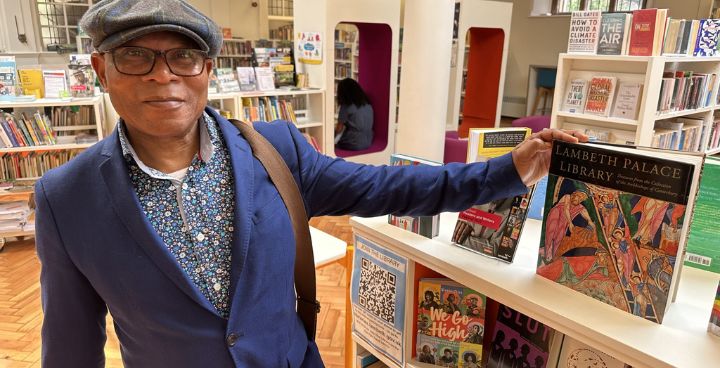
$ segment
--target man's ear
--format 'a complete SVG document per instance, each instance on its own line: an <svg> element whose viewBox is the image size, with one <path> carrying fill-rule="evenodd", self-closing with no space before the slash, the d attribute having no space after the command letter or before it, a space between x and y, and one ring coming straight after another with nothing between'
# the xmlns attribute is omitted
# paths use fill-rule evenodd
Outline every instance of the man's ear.
<svg viewBox="0 0 720 368"><path fill-rule="evenodd" d="M93 52L91 56L91 63L105 92L109 92L109 86L107 82L107 78L105 73L106 71L106 62L105 55L97 52Z"/></svg>
<svg viewBox="0 0 720 368"><path fill-rule="evenodd" d="M205 62L205 72L208 76L209 77L212 72L213 66L213 59L206 59Z"/></svg>

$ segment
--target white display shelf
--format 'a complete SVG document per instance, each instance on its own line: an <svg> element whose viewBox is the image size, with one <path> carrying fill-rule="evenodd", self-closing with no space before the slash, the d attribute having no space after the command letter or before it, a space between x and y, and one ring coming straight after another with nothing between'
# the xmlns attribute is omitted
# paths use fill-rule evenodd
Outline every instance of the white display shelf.
<svg viewBox="0 0 720 368"><path fill-rule="evenodd" d="M322 122L311 122L307 123L301 122L297 122L295 126L299 129L307 128L318 127L324 126Z"/></svg>
<svg viewBox="0 0 720 368"><path fill-rule="evenodd" d="M388 366L392 368L402 368L398 365L392 361L387 358L370 344L364 340L364 339L353 332L352 334L352 338L354 342L361 346Z"/></svg>
<svg viewBox="0 0 720 368"><path fill-rule="evenodd" d="M621 125L637 127L639 121L629 119L610 117L605 117L594 115L588 114L570 113L572 112L558 111L557 116L587 120L598 122L602 122Z"/></svg>
<svg viewBox="0 0 720 368"><path fill-rule="evenodd" d="M94 105L102 101L102 96L97 96L93 97L64 99L53 99L43 98L32 101L0 101L0 108L11 108L34 107L57 106L79 106Z"/></svg>
<svg viewBox="0 0 720 368"><path fill-rule="evenodd" d="M255 91L239 92L237 93L239 97L253 97L280 96L303 95L316 94L323 93L323 89L316 89L288 90L279 89L268 91Z"/></svg>
<svg viewBox="0 0 720 368"><path fill-rule="evenodd" d="M268 20L273 21L284 21L291 22L295 19L294 18L293 16L286 16L272 15L268 15Z"/></svg>
<svg viewBox="0 0 720 368"><path fill-rule="evenodd" d="M63 144L49 145L35 146L15 147L1 148L0 153L19 152L38 151L61 150L84 149L89 147L95 144L96 142L92 143L76 144Z"/></svg>
<svg viewBox="0 0 720 368"><path fill-rule="evenodd" d="M584 54L560 53L560 57L563 57L567 59L583 60L604 61L619 61L642 62L647 62L653 57L647 56L640 56L618 55L606 55Z"/></svg>
<svg viewBox="0 0 720 368"><path fill-rule="evenodd" d="M95 125L75 125L73 126L53 126L52 129L54 131L69 131L86 130L95 129L98 127Z"/></svg>
<svg viewBox="0 0 720 368"><path fill-rule="evenodd" d="M661 325L634 316L535 274L541 227L541 221L527 220L520 241L514 263L509 264L470 252L449 242L458 214L442 214L440 237L429 239L388 224L385 216L373 218L351 218L351 223L356 233L398 254L432 269L468 287L482 292L488 296L620 360L637 367L707 367L710 362L720 362L720 339L706 332L715 293L720 275L687 267L683 269L676 301L668 310ZM413 347L406 345L407 366L421 366L409 361ZM414 323L411 318L406 318L407 323ZM412 336L406 336L406 341L411 341Z"/></svg>
<svg viewBox="0 0 720 368"><path fill-rule="evenodd" d="M335 62L338 63L352 63L352 60L344 59L335 59Z"/></svg>
<svg viewBox="0 0 720 368"><path fill-rule="evenodd" d="M710 111L715 108L711 106L707 106L709 107L697 108L699 109L684 110L667 113L658 114L655 120L660 120L690 115L698 113L702 113Z"/></svg>

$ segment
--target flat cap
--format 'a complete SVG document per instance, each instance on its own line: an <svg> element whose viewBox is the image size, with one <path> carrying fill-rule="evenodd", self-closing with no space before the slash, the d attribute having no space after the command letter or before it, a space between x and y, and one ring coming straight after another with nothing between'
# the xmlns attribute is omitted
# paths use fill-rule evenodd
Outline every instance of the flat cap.
<svg viewBox="0 0 720 368"><path fill-rule="evenodd" d="M110 50L138 37L155 32L166 31L177 32L187 36L198 44L203 51L207 52L210 57L217 57L222 45L222 34L218 25L205 15L182 0L102 0L91 7L80 20L79 25L91 38L94 48L101 52Z"/></svg>

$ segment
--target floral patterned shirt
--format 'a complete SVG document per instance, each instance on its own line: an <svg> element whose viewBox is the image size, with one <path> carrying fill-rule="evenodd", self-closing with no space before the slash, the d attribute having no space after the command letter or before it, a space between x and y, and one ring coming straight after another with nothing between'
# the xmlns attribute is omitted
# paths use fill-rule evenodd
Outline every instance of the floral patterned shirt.
<svg viewBox="0 0 720 368"><path fill-rule="evenodd" d="M140 160L126 136L124 121L120 121L119 136L123 154L128 164L130 177L144 213L180 266L199 290L215 307L221 316L228 319L230 307L229 296L231 260L231 245L233 230L235 194L230 157L217 122L205 113L200 123L200 150L187 169L167 174L147 166Z"/></svg>

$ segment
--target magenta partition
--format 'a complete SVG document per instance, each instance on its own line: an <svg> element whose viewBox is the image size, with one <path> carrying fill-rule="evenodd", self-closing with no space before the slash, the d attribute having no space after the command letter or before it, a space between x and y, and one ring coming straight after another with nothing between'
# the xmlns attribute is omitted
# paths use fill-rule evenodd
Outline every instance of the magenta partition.
<svg viewBox="0 0 720 368"><path fill-rule="evenodd" d="M390 92L392 45L392 30L388 24L348 22L340 23L353 24L359 29L359 42L358 46L359 58L359 83L368 96L372 105L374 113L374 136L372 144L368 149L357 151L349 151L335 148L335 154L339 157L346 157L382 151L387 147L390 110Z"/></svg>

